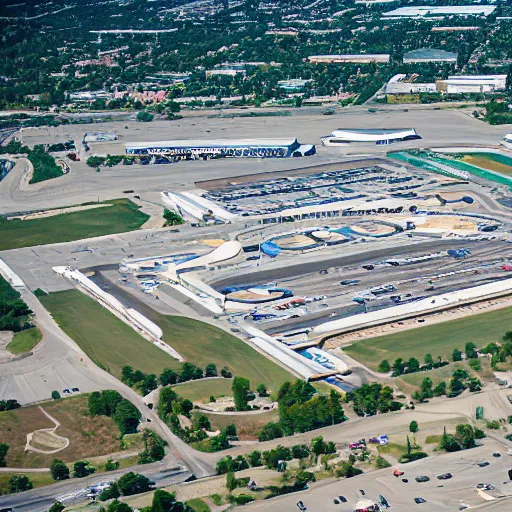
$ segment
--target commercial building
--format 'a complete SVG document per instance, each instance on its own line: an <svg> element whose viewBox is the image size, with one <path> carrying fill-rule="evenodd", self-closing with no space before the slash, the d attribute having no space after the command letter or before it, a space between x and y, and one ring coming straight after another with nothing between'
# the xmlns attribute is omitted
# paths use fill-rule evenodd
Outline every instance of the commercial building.
<svg viewBox="0 0 512 512"><path fill-rule="evenodd" d="M278 87L286 91L292 92L295 91L299 91L303 90L306 85L312 81L309 79L290 79L288 80L278 81Z"/></svg>
<svg viewBox="0 0 512 512"><path fill-rule="evenodd" d="M403 64L415 63L440 62L457 63L458 54L456 53L446 51L439 49L423 48L418 49L407 52L403 55Z"/></svg>
<svg viewBox="0 0 512 512"><path fill-rule="evenodd" d="M401 7L391 11L384 13L382 19L388 20L391 19L412 18L433 19L441 19L448 16L488 16L494 12L497 6L481 5L464 5L460 6L415 6Z"/></svg>
<svg viewBox="0 0 512 512"><path fill-rule="evenodd" d="M207 79L212 77L215 76L228 76L233 77L237 75L238 74L246 75L245 69L234 68L236 69L218 69L206 70L205 74Z"/></svg>
<svg viewBox="0 0 512 512"><path fill-rule="evenodd" d="M328 136L321 138L323 146L340 146L349 144L368 143L379 145L385 145L403 141L421 139L414 128L404 128L400 129L341 129L335 130Z"/></svg>
<svg viewBox="0 0 512 512"><path fill-rule="evenodd" d="M436 81L437 88L438 92L449 94L470 93L492 93L498 91L502 91L506 89L507 76L505 73L500 75L470 75L450 76L445 80L440 80Z"/></svg>
<svg viewBox="0 0 512 512"><path fill-rule="evenodd" d="M317 55L309 56L308 59L311 63L331 63L335 64L352 63L388 63L390 59L390 54L333 54L331 55Z"/></svg>
<svg viewBox="0 0 512 512"><path fill-rule="evenodd" d="M221 158L228 157L279 158L309 156L316 153L315 145L301 145L297 139L239 139L237 140L184 140L131 143L126 143L126 153L136 155L163 155L187 158Z"/></svg>
<svg viewBox="0 0 512 512"><path fill-rule="evenodd" d="M386 86L386 95L390 96L426 93L433 93L437 92L436 85L435 83L420 83L414 82L405 74L397 74L391 78Z"/></svg>

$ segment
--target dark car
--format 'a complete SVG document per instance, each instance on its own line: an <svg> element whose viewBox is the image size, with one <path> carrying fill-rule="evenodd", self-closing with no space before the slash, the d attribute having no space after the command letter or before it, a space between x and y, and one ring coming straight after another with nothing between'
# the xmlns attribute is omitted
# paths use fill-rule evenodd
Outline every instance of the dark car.
<svg viewBox="0 0 512 512"><path fill-rule="evenodd" d="M72 390L73 393L78 393L80 391L78 387L73 387Z"/></svg>
<svg viewBox="0 0 512 512"><path fill-rule="evenodd" d="M427 482L431 480L430 479L428 476L423 475L423 476L416 477L415 480L419 483Z"/></svg>
<svg viewBox="0 0 512 512"><path fill-rule="evenodd" d="M298 510L305 511L306 509L306 508L303 502L302 501L298 501L300 502L297 502L297 507L300 509Z"/></svg>
<svg viewBox="0 0 512 512"><path fill-rule="evenodd" d="M333 502L334 500L334 504L338 505L340 503L338 499L334 499Z"/></svg>
<svg viewBox="0 0 512 512"><path fill-rule="evenodd" d="M493 455L493 457L497 458L501 457L501 454L498 452L494 452Z"/></svg>
<svg viewBox="0 0 512 512"><path fill-rule="evenodd" d="M445 473L443 474L439 475L436 477L440 480L445 480L453 478L451 473Z"/></svg>
<svg viewBox="0 0 512 512"><path fill-rule="evenodd" d="M417 498L414 498L415 503L418 504L425 503L426 501L426 500L420 497L415 497Z"/></svg>
<svg viewBox="0 0 512 512"><path fill-rule="evenodd" d="M338 497L341 503L346 503L347 501L347 499L343 496L339 495L341 496Z"/></svg>
<svg viewBox="0 0 512 512"><path fill-rule="evenodd" d="M63 389L63 394L71 394L71 392L68 388L64 388L66 389Z"/></svg>
<svg viewBox="0 0 512 512"><path fill-rule="evenodd" d="M486 461L482 461L477 464L479 467L484 467L489 466L490 463Z"/></svg>
<svg viewBox="0 0 512 512"><path fill-rule="evenodd" d="M374 270L374 265L363 265L362 268L366 270Z"/></svg>

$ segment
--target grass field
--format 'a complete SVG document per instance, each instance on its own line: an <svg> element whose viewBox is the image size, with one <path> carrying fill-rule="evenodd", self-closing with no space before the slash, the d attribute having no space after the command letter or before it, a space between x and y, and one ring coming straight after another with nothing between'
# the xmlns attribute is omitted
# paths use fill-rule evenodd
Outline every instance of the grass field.
<svg viewBox="0 0 512 512"><path fill-rule="evenodd" d="M65 242L115 233L131 231L138 229L148 220L149 216L140 211L137 205L127 199L118 199L105 202L112 206L68 213L45 218L29 220L8 220L0 216L0 251L5 250L31 246Z"/></svg>
<svg viewBox="0 0 512 512"><path fill-rule="evenodd" d="M213 430L222 429L231 424L236 424L238 435L241 440L252 440L257 439L257 436L263 426L269 422L275 422L279 420L279 415L277 410L262 413L252 414L223 415L206 413L203 411L196 413L198 414L205 414L210 420Z"/></svg>
<svg viewBox="0 0 512 512"><path fill-rule="evenodd" d="M16 333L11 341L7 346L7 350L13 354L16 355L22 354L31 350L41 341L42 335L40 331L37 327L33 327Z"/></svg>
<svg viewBox="0 0 512 512"><path fill-rule="evenodd" d="M209 512L210 508L207 503L204 502L204 501L199 498L195 498L186 502L187 505L192 508L194 512Z"/></svg>
<svg viewBox="0 0 512 512"><path fill-rule="evenodd" d="M233 379L229 379L219 378L220 379L197 380L188 382L174 386L174 390L182 397L193 401L197 401L205 403L209 402L209 397L213 395L217 398L224 396L232 396L232 385Z"/></svg>
<svg viewBox="0 0 512 512"><path fill-rule="evenodd" d="M86 352L96 364L109 369L112 374L119 378L123 366L129 364L145 372L158 374L166 367L178 368L178 361L155 346L91 298L78 290L73 289L50 294L41 298L42 302L65 332Z"/></svg>
<svg viewBox="0 0 512 512"><path fill-rule="evenodd" d="M352 357L373 369L377 369L378 364L386 358L391 364L398 356L404 359L415 357L421 361L428 352L435 358L439 356L449 359L454 348L464 349L465 343L470 341L481 347L492 341L499 341L506 331L510 329L512 321L512 307L484 313L471 315L467 317L388 335L366 339L345 347L344 351Z"/></svg>
<svg viewBox="0 0 512 512"><path fill-rule="evenodd" d="M128 364L145 372L158 374L166 367L176 369L181 367L180 363L147 341L88 296L77 290L69 290L51 294L40 299L66 333L76 341L80 346L96 363L108 368L114 375L118 376L123 365ZM216 327L193 319L161 315L155 312L150 318L163 329L163 339L181 354L186 360L204 368L209 363L215 363L219 371L223 366L227 366L233 374L248 377L254 388L260 383L265 383L270 391L275 391L284 381L294 379L291 374L256 351L243 341Z"/></svg>
<svg viewBox="0 0 512 512"><path fill-rule="evenodd" d="M50 472L24 473L17 472L15 473L0 473L0 495L9 494L10 491L8 482L11 476L15 474L17 475L19 474L27 476L35 488L47 485L54 483L53 479Z"/></svg>
<svg viewBox="0 0 512 512"><path fill-rule="evenodd" d="M87 395L80 395L41 404L43 408L62 424L55 433L70 440L70 445L56 455L48 455L29 452L25 452L26 435L37 429L55 426L40 410L36 405L10 411L0 412L0 438L8 444L7 466L26 468L49 467L53 459L57 457L67 462L79 460L89 457L101 456L120 451L119 430L111 418L104 416L92 417L88 416Z"/></svg>
<svg viewBox="0 0 512 512"><path fill-rule="evenodd" d="M508 175L512 175L512 158L500 154L483 152L485 153L475 153L465 154L462 159L463 161L481 168L497 172Z"/></svg>

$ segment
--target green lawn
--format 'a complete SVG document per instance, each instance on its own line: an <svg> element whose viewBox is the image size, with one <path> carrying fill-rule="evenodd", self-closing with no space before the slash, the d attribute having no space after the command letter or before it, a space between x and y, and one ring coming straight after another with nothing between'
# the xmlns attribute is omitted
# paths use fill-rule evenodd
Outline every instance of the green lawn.
<svg viewBox="0 0 512 512"><path fill-rule="evenodd" d="M203 368L209 363L215 363L219 372L223 366L227 366L235 376L242 376L247 377L254 388L260 383L265 383L270 391L276 391L284 381L293 379L292 375L287 371L255 350L243 341L227 332L212 325L184 317L160 315L156 314L150 317L162 328L164 334L163 338L187 360Z"/></svg>
<svg viewBox="0 0 512 512"><path fill-rule="evenodd" d="M179 362L144 339L131 328L89 297L77 290L68 290L50 294L40 299L66 333L78 343L81 347L96 363L108 368L114 375L119 376L123 365L128 364L141 371L159 374L166 367L177 369L181 367ZM276 390L284 381L294 379L291 374L253 349L241 340L218 328L196 320L186 318L161 315L155 312L150 318L162 328L164 334L163 339L181 354L186 360L204 368L208 363L215 363L219 371L223 366L227 366L233 374L248 377L254 388L260 383L265 383L270 391Z"/></svg>
<svg viewBox="0 0 512 512"><path fill-rule="evenodd" d="M13 354L16 355L22 354L31 350L41 341L42 335L40 331L37 327L33 327L16 333L11 341L7 346L7 350Z"/></svg>
<svg viewBox="0 0 512 512"><path fill-rule="evenodd" d="M179 362L155 346L91 298L78 290L74 289L54 293L41 297L41 301L62 328L88 355L97 364L110 370L113 375L120 377L122 366L129 364L145 372L158 374L166 367L178 368Z"/></svg>
<svg viewBox="0 0 512 512"><path fill-rule="evenodd" d="M93 209L63 214L45 218L30 220L7 220L0 216L0 251L4 250L48 244L65 242L115 233L131 231L138 229L148 220L149 216L140 211L138 206L127 199L117 199L104 202L113 205Z"/></svg>
<svg viewBox="0 0 512 512"><path fill-rule="evenodd" d="M175 391L182 397L194 401L200 401L206 403L209 401L209 397L213 395L217 398L223 396L232 396L232 385L233 379L229 379L219 378L220 379L197 380L188 382L174 386Z"/></svg>
<svg viewBox="0 0 512 512"><path fill-rule="evenodd" d="M19 474L26 475L29 479L35 488L55 483L52 477L50 471L46 472L12 473L0 473L0 495L10 494L9 486L8 482L12 475Z"/></svg>
<svg viewBox="0 0 512 512"><path fill-rule="evenodd" d="M186 502L186 504L194 510L194 512L210 512L210 508L207 503L204 502L204 501L199 498L195 498Z"/></svg>
<svg viewBox="0 0 512 512"><path fill-rule="evenodd" d="M484 313L476 314L463 318L378 337L366 339L345 347L344 351L352 357L373 369L377 369L378 364L386 358L391 364L398 357L405 359L416 356L421 362L428 352L435 358L439 356L449 359L454 348L464 349L465 343L470 341L481 347L492 341L499 341L512 324L512 307Z"/></svg>

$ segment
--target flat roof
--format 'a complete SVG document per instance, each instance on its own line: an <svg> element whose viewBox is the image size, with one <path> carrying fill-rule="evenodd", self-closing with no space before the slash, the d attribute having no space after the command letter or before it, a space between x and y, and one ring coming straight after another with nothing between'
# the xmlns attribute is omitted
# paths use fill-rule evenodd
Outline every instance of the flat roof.
<svg viewBox="0 0 512 512"><path fill-rule="evenodd" d="M480 15L489 16L496 8L496 6L482 5L463 5L459 6L413 6L401 7L382 14L386 17L420 17L456 15Z"/></svg>
<svg viewBox="0 0 512 512"><path fill-rule="evenodd" d="M403 58L406 59L414 58L415 59L449 59L447 58L457 59L457 53L451 52L446 51L441 49L427 48L421 48L404 53Z"/></svg>
<svg viewBox="0 0 512 512"><path fill-rule="evenodd" d="M183 140L154 141L146 142L129 142L125 143L126 148L135 148L169 147L210 147L235 145L242 146L289 146L298 142L296 138L294 139L226 139L204 140L199 139Z"/></svg>
<svg viewBox="0 0 512 512"><path fill-rule="evenodd" d="M343 132L359 134L385 135L392 133L407 131L414 130L413 128L403 128L381 129L357 129L343 128L339 128L333 131L338 132Z"/></svg>

